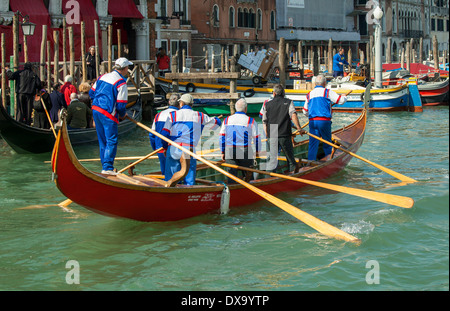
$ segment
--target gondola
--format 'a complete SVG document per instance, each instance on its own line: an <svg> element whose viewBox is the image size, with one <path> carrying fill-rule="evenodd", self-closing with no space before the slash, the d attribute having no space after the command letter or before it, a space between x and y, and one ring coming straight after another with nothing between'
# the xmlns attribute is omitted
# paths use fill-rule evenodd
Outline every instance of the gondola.
<svg viewBox="0 0 450 311"><path fill-rule="evenodd" d="M197 184L193 186L178 184L173 187L167 187L162 184L161 180L155 177L156 173L141 175L132 175L119 174L115 176L106 175L86 169L78 160L72 148L70 136L64 122L62 129L58 135L52 154L52 168L55 183L61 193L74 202L94 212L104 215L141 221L174 221L189 218L208 213L218 213L221 208L221 201L224 189L229 191L229 209L262 201L261 197L240 184L228 184L226 189L227 178L208 166L200 163L197 167ZM333 153L333 157L326 161L316 161L301 171L290 176L317 181L327 178L343 169L353 157L337 148ZM355 154L363 142L366 125L366 109L361 114L355 122L332 133L347 149ZM295 191L307 185L277 177L268 177L259 174L250 184L272 195L289 191ZM295 143L295 153L298 158L305 159L308 151L308 139Z"/></svg>
<svg viewBox="0 0 450 311"><path fill-rule="evenodd" d="M11 117L2 105L0 105L0 134L3 138L13 150L20 154L32 153L34 154L51 152L55 142L55 137L51 129L44 129L33 127L17 121ZM98 141L95 127L85 129L72 129L68 132L73 145L79 145ZM141 121L142 113L141 101L139 97L135 104L127 109L127 114L137 121ZM119 135L125 134L137 126L129 120L124 120L119 123Z"/></svg>

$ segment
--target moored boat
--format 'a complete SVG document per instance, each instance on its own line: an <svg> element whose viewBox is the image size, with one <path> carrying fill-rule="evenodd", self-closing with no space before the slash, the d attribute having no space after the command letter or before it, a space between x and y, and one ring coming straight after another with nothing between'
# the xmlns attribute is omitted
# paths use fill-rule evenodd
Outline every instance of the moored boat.
<svg viewBox="0 0 450 311"><path fill-rule="evenodd" d="M370 111L379 111L383 112L390 111L407 111L411 109L410 105L408 87L406 84L378 88L371 88L369 108ZM345 104L332 107L335 112L361 112L364 108L364 99L365 87L354 83L330 83L326 86L340 94L347 94L350 90L352 91ZM248 104L248 113L259 113L259 112L264 101L271 99L273 89L259 87L251 88L238 86L237 89L246 100ZM213 84L185 82L179 81L180 92L199 93L213 93L219 91L229 91L229 86ZM229 108L225 102L211 104L207 103L194 102L194 109L209 114L221 114L225 115L230 113ZM285 89L285 96L293 101L297 110L301 110L306 100L306 96L311 90L303 90ZM158 78L159 84L165 84L168 91L171 84L171 80ZM160 107L159 110L165 109Z"/></svg>
<svg viewBox="0 0 450 311"><path fill-rule="evenodd" d="M55 141L54 132L50 129L44 129L33 127L17 121L9 115L2 105L0 105L0 136L7 142L9 146L19 154L32 153L43 153L52 151ZM73 145L79 145L94 142L98 140L97 133L95 128L87 128L85 129L70 129L69 134ZM139 100L127 110L127 114L136 120L141 120L142 112L141 101ZM128 120L124 120L119 123L118 130L120 136L135 128L135 124Z"/></svg>
<svg viewBox="0 0 450 311"><path fill-rule="evenodd" d="M419 81L418 88L422 102L423 106L448 105L449 97L449 79L448 77L445 79L440 81L430 82L423 81Z"/></svg>
<svg viewBox="0 0 450 311"><path fill-rule="evenodd" d="M108 216L125 218L141 221L173 221L220 211L222 194L226 177L211 168L204 165L198 165L197 184L193 186L177 185L173 187L166 187L156 180L154 174L129 176L121 174L114 176L105 175L91 171L80 164L72 148L67 128L63 126L56 141L52 156L52 167L56 185L61 192L72 201L94 212ZM353 156L336 149L331 160L316 163L302 171L291 176L317 181L328 177L342 170ZM364 110L356 121L349 125L334 132L335 136L347 146L347 150L356 152L363 142L366 125L366 111ZM277 177L269 177L259 176L249 184L273 195L282 192L297 190L307 185ZM230 195L229 208L234 208L259 201L263 198L240 184L228 184ZM296 157L306 158L308 147L308 139L295 144Z"/></svg>

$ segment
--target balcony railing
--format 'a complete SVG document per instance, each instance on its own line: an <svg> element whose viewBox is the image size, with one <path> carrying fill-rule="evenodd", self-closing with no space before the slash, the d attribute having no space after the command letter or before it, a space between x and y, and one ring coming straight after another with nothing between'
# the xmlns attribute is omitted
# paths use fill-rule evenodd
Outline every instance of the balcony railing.
<svg viewBox="0 0 450 311"><path fill-rule="evenodd" d="M424 34L423 31L417 30L404 30L400 32L400 36L401 35L406 38L418 38L423 37Z"/></svg>

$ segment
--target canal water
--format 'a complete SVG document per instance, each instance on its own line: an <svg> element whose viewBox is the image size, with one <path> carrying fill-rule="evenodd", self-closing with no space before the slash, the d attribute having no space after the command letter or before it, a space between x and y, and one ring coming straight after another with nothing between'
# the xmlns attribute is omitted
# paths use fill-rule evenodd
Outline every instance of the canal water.
<svg viewBox="0 0 450 311"><path fill-rule="evenodd" d="M18 155L0 138L0 290L28 291L81 290L212 291L305 291L327 290L336 291L407 291L412 290L449 291L449 107L426 107L422 113L397 112L389 113L372 113L368 119L366 138L357 154L420 182L400 187L397 179L358 159L353 159L343 171L324 181L333 184L410 197L416 201L413 209L405 209L311 186L296 192L281 194L280 198L325 221L361 239L359 246L325 237L278 208L265 201L232 210L226 215L212 214L175 222L147 223L111 218L93 213L76 204L61 209L57 204L65 199L51 180L50 153L39 155ZM120 139L118 156L140 156L150 152L147 132L139 128ZM74 149L80 159L98 157L98 145L92 144ZM357 114L334 114L333 130L352 122ZM158 163L149 161L138 166L138 172L158 169ZM93 170L101 170L99 162L85 162L85 166ZM130 161L115 161L118 169L127 165Z"/></svg>

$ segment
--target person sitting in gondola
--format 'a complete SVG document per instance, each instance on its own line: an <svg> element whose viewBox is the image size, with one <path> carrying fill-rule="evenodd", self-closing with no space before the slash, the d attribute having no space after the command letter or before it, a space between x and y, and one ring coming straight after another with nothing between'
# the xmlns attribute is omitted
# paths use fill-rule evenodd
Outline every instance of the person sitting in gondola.
<svg viewBox="0 0 450 311"><path fill-rule="evenodd" d="M76 93L72 93L70 96L71 100L71 103L67 109L67 117L66 122L67 120L68 129L83 129L88 127L91 122L92 118L92 111L85 103L80 101Z"/></svg>
<svg viewBox="0 0 450 311"><path fill-rule="evenodd" d="M46 90L46 82L42 81L42 90L38 91L34 98L33 107L34 111L33 118L33 126L39 128L46 129L50 129L50 125L49 118L50 118L49 113L52 107L52 102L51 104L50 96ZM46 112L45 107L47 110Z"/></svg>
<svg viewBox="0 0 450 311"><path fill-rule="evenodd" d="M202 131L205 125L209 124L213 124L213 129L220 127L221 123L220 119L216 117L213 118L201 112L194 111L192 108L193 104L193 97L189 94L183 94L179 100L180 104L180 109L169 114L161 133L164 136L186 148L190 149L194 152L197 145L199 143ZM181 164L180 160L183 152L173 146L168 146L167 142L156 136L156 148L164 147L166 151L165 181L170 181L173 175L181 169ZM185 185L194 185L196 177L196 166L197 162L195 158L190 158L189 169L184 179Z"/></svg>
<svg viewBox="0 0 450 311"><path fill-rule="evenodd" d="M70 95L74 93L77 93L76 87L73 84L74 81L72 76L68 75L65 78L65 82L61 88L61 93L64 95L67 106L71 105L70 104Z"/></svg>
<svg viewBox="0 0 450 311"><path fill-rule="evenodd" d="M52 107L50 111L49 111L51 119L53 123L57 123L59 120L59 113L63 107L64 108L67 109L67 105L65 101L64 95L60 92L61 86L62 85L58 83L53 86L53 90L50 94L50 98L52 105Z"/></svg>
<svg viewBox="0 0 450 311"><path fill-rule="evenodd" d="M236 113L226 118L223 123L220 132L220 141L222 156L222 160L223 160L230 164L246 167L253 168L255 156L251 145L252 141L255 143L256 156L258 154L261 148L261 144L260 137L258 133L258 125L254 119L246 115L247 111L247 104L245 98L240 98L235 105ZM245 181L249 182L252 178L252 173L248 171L242 171ZM238 170L234 168L229 168L228 172L238 177ZM230 178L229 183L233 182Z"/></svg>
<svg viewBox="0 0 450 311"><path fill-rule="evenodd" d="M156 115L153 121L152 128L155 132L161 133L169 114L170 113L178 110L180 105L178 101L180 99L180 95L177 93L173 93L169 99L169 107ZM159 159L161 172L164 176L165 172L166 158L164 152L162 151L157 154ZM151 147L155 150L157 149L155 140L156 136L149 132L149 136Z"/></svg>

